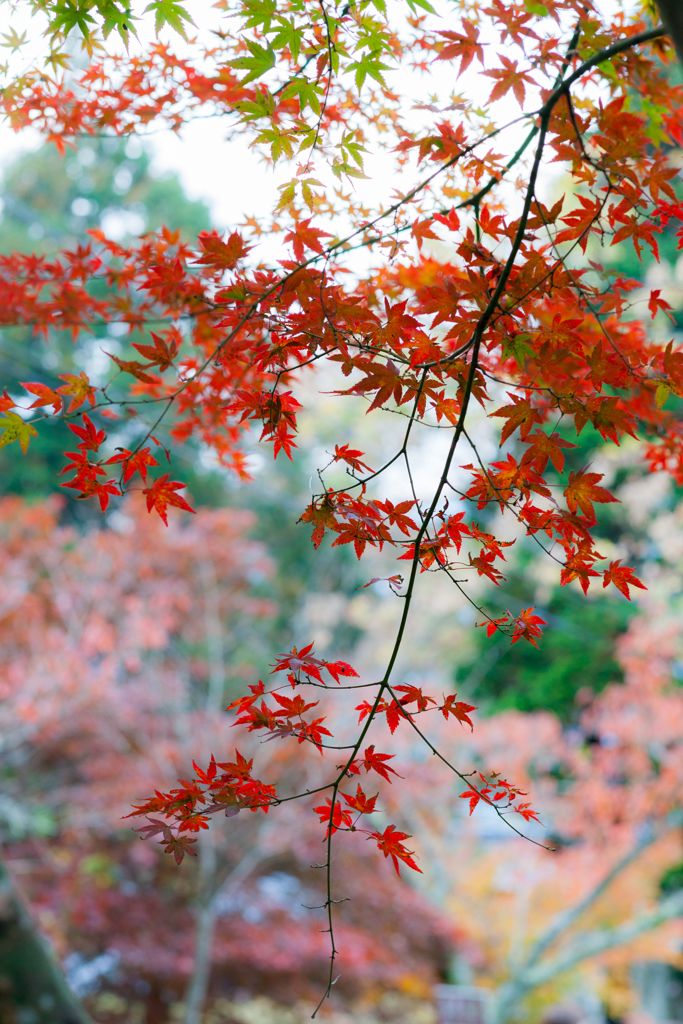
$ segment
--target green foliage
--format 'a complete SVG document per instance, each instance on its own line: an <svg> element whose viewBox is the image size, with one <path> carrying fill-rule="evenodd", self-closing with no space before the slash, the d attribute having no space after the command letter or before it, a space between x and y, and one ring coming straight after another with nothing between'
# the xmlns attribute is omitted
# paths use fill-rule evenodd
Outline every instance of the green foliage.
<svg viewBox="0 0 683 1024"><path fill-rule="evenodd" d="M271 625L273 649L280 650L291 641L292 629L298 642L296 622L307 596L314 592L321 595L335 593L350 597L366 577L349 547L332 549L328 540L316 551L311 543L309 526L298 521L309 485L310 474L303 452L296 452L292 463L282 459L268 463L247 487L230 488L226 499L229 505L246 507L256 515L258 521L253 536L266 543L275 564L275 575L267 581L266 595L277 602L279 610ZM361 634L360 630L345 622L338 622L334 627L330 650L350 651Z"/></svg>
<svg viewBox="0 0 683 1024"><path fill-rule="evenodd" d="M659 885L660 892L664 895L666 895L683 889L683 861L665 871L660 880Z"/></svg>
<svg viewBox="0 0 683 1024"><path fill-rule="evenodd" d="M86 228L120 229L124 236L159 228L163 223L189 240L210 226L210 214L203 202L188 200L176 175L154 176L150 173L150 158L137 140L92 139L80 142L62 157L52 144L20 157L6 169L2 191L3 211L0 251L39 251L50 255L61 247L74 247ZM0 340L0 370L6 379L36 381L55 386L54 367L59 363L60 371L79 372L94 359L105 362L100 351L117 345L115 338L82 339L75 345L66 335L51 334L48 345L28 328L4 328ZM10 423L1 422L0 452L0 494L15 493L34 501L53 493L64 461L63 451L73 449L75 438L64 423L55 422L32 437L26 454L10 443L14 438ZM184 475L195 500L201 504L221 504L225 498L222 475L197 471L196 451L187 461ZM93 512L64 491L68 518L91 520ZM24 437L34 429L23 421L21 436L16 424L16 437Z"/></svg>
<svg viewBox="0 0 683 1024"><path fill-rule="evenodd" d="M94 31L101 30L105 38L113 31L117 31L126 44L132 31L136 35L133 22L139 20L133 15L129 4L122 0L29 0L34 11L42 11L48 18L47 34L65 38L74 30L79 31L88 46L92 45ZM154 16L155 29L157 33L167 25L185 38L184 22L193 23L183 4L175 0L153 0L143 11Z"/></svg>
<svg viewBox="0 0 683 1024"><path fill-rule="evenodd" d="M630 619L637 611L624 598L597 596L588 599L571 587L555 588L548 601L541 606L527 575L518 572L509 578L504 593L489 594L491 604L496 599L501 612L508 606L515 608L536 604L538 612L549 625L537 649L521 643L511 646L508 637L487 638L484 629L476 630L476 655L457 670L457 689L487 712L515 709L524 711L549 710L568 722L577 714L576 696L579 691L598 693L610 682L621 680L621 670L614 657L615 642L626 629Z"/></svg>
<svg viewBox="0 0 683 1024"><path fill-rule="evenodd" d="M210 227L210 214L203 202L188 200L176 175L154 176L150 171L150 158L137 139L93 138L80 142L61 156L53 145L45 145L35 152L23 155L6 170L2 189L3 213L0 251L8 253L14 250L52 253L61 247L73 247L87 229L97 227L116 232L122 239L166 225L171 230L179 229L188 241Z"/></svg>

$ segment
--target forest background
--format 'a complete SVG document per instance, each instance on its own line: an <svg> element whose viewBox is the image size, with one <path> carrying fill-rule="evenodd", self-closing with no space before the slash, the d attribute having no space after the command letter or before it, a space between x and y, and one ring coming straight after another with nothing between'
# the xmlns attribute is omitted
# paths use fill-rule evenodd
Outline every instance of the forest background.
<svg viewBox="0 0 683 1024"><path fill-rule="evenodd" d="M164 532L132 503L102 521L54 485L68 441L66 427L39 434L25 456L10 446L0 450L2 559L11 594L0 628L7 673L2 712L9 730L3 748L3 846L9 885L25 899L36 928L17 958L16 930L21 924L9 902L2 966L6 1015L20 1024L51 1020L65 995L46 966L44 991L29 990L20 960L36 965L41 935L47 936L88 1013L98 1020L181 1021L194 1011L208 1020L297 1020L312 999L327 957L308 903L320 902L312 864L319 838L298 818L276 835L267 820L207 840L198 864L187 859L179 871L137 838L119 818L160 769L172 777L212 729L217 743L232 742L215 709L268 668L269 655L295 637L312 639L319 655L343 656L370 672L381 660L389 595L361 589L370 575L349 556L313 553L306 529L295 524L324 440L312 417L326 422L331 444L341 425L353 441L353 420L330 398L303 420L294 463L266 463L252 444L253 484L236 485L203 450L186 449L179 457L198 518ZM615 454L590 427L582 434L577 459L597 466L620 501L601 516L600 543L609 556L628 558L649 588L635 606L598 592L587 601L572 589L555 586L529 547L509 556L509 582L486 597L503 612L510 602L534 605L553 628L538 650L485 640L464 603L437 586L418 614L404 658L414 676L477 704L483 719L479 756L515 763L533 783L532 735L547 730L547 743L610 749L619 728L619 710L596 704L596 697L628 676L642 683L655 654L664 661L667 687L683 678L683 659L675 622L680 612L680 492L667 476L645 476L627 439ZM436 855L415 887L391 878L391 864L370 853L341 876L349 891L366 892L371 877L374 897L342 908L350 979L332 1011L383 1019L429 1019L431 986L439 980L474 980L492 987L502 983L501 948L513 959L522 890L536 902L540 925L559 910L546 891L534 894L529 879L539 865L486 819L470 828L464 812L446 802L446 819L431 821L425 847L453 840L479 874L469 906L464 904L456 873ZM190 238L219 221L166 167L169 151L154 160L155 143L86 141L64 155L42 146L5 163L1 250L48 251L74 243L87 227L100 226L115 239L166 225ZM538 1020L548 1007L588 991L616 1017L633 1011L637 1001L631 966L646 960L682 964L675 927L574 974L566 972L535 994L524 1011ZM683 309L683 277L673 237L663 264L639 267L625 248L613 251L614 267L661 289L678 317ZM631 885L639 900L677 890L678 841L668 832ZM13 380L49 357L22 329L6 329L2 339L3 372ZM96 382L121 343L113 331L61 355ZM150 667L155 686L120 696L120 679L142 665ZM198 935L213 952L210 979L196 970ZM597 924L615 924L619 895L599 908ZM299 758L302 778L315 778L315 757ZM99 567L87 589L82 586L82 565ZM603 715L599 730L590 727L590 715ZM381 462L382 436L370 457ZM35 689L11 685L29 677ZM652 330L671 333L660 319Z"/></svg>

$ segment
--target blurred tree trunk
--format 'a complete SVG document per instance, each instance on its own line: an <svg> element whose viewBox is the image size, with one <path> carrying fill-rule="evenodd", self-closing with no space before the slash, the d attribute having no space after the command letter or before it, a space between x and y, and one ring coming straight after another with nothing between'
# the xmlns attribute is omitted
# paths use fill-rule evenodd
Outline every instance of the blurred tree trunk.
<svg viewBox="0 0 683 1024"><path fill-rule="evenodd" d="M679 60L683 65L683 5L680 0L657 0L657 4L662 21L674 43Z"/></svg>
<svg viewBox="0 0 683 1024"><path fill-rule="evenodd" d="M7 1024L13 1024L17 1009L31 1008L36 1024L93 1024L92 1019L68 985L61 967L47 941L42 937L17 891L4 864L0 859L0 1019Z"/></svg>

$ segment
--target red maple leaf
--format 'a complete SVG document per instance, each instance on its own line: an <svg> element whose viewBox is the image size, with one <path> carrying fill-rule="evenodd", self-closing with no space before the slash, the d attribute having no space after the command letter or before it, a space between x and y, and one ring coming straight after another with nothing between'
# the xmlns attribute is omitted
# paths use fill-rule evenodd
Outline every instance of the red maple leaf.
<svg viewBox="0 0 683 1024"><path fill-rule="evenodd" d="M376 753L374 744L367 747L363 757L349 765L348 771L352 774L359 774L361 768L365 768L366 774L373 770L386 780L391 783L389 773L399 776L397 772L386 763L395 756L382 753Z"/></svg>
<svg viewBox="0 0 683 1024"><path fill-rule="evenodd" d="M341 827L351 827L353 823L353 817L351 811L342 808L341 802L337 800L332 809L332 802L330 798L326 798L326 804L313 808L314 812L319 815L321 824L327 824L326 836L337 831Z"/></svg>
<svg viewBox="0 0 683 1024"><path fill-rule="evenodd" d="M68 424L70 430L74 432L82 440L77 446L83 450L96 452L105 440L107 435L104 430L97 430L87 414L84 413L82 419L84 426L82 427L76 424Z"/></svg>
<svg viewBox="0 0 683 1024"><path fill-rule="evenodd" d="M438 60L452 60L460 58L461 62L457 78L467 69L476 55L482 66L484 62L483 47L478 41L479 33L475 25L467 19L463 18L461 24L465 31L465 35L451 31L440 31L436 34L445 38L446 42L436 58Z"/></svg>
<svg viewBox="0 0 683 1024"><path fill-rule="evenodd" d="M340 791L340 794L353 809L359 813L368 814L375 812L375 805L378 795L371 797L367 797L364 793L360 785L358 785L355 796L348 795Z"/></svg>
<svg viewBox="0 0 683 1024"><path fill-rule="evenodd" d="M519 615L513 619L513 635L511 643L515 644L522 638L527 640L537 648L536 638L542 636L542 631L539 626L548 624L538 616L533 614L535 607L530 607L521 611Z"/></svg>
<svg viewBox="0 0 683 1024"><path fill-rule="evenodd" d="M603 588L607 587L612 582L624 595L629 600L631 599L629 587L633 586L640 589L646 590L647 588L634 574L634 570L629 567L620 565L621 559L611 562L608 570L604 570L603 577Z"/></svg>
<svg viewBox="0 0 683 1024"><path fill-rule="evenodd" d="M239 260L246 256L252 247L246 245L242 237L237 232L233 232L225 243L216 231L208 232L203 231L198 235L198 240L203 252L202 256L195 260L196 264L210 267L215 270L225 270L234 268Z"/></svg>
<svg viewBox="0 0 683 1024"><path fill-rule="evenodd" d="M356 471L361 472L365 471L372 472L371 468L359 459L365 454L360 450L350 449L348 443L340 447L335 444L335 453L333 457L334 461L344 461Z"/></svg>
<svg viewBox="0 0 683 1024"><path fill-rule="evenodd" d="M294 253L296 260L300 262L304 260L304 249L307 248L320 254L324 251L320 239L324 237L331 237L330 233L310 226L311 218L297 222L295 227L285 235L285 242L292 242Z"/></svg>
<svg viewBox="0 0 683 1024"><path fill-rule="evenodd" d="M169 473L165 475L156 479L150 488L143 489L143 493L146 497L148 513L155 509L166 525L168 525L167 510L168 505L194 513L194 511L184 498L175 492L184 488L185 484L169 480Z"/></svg>
<svg viewBox="0 0 683 1024"><path fill-rule="evenodd" d="M55 415L61 411L63 406L63 401L61 395L51 388L40 383L30 382L21 382L23 387L32 394L38 396L28 408L32 409L52 405L53 411Z"/></svg>
<svg viewBox="0 0 683 1024"><path fill-rule="evenodd" d="M153 346L136 343L131 343L134 348L149 361L149 365L158 366L161 373L171 366L178 352L182 340L177 328L173 327L169 330L167 340L151 332L151 336L154 342Z"/></svg>
<svg viewBox="0 0 683 1024"><path fill-rule="evenodd" d="M407 834L397 831L392 823L382 832L374 832L369 834L368 838L374 839L386 858L390 856L397 873L400 877L399 860L406 864L414 870L421 873L421 869L417 865L413 859L413 852L406 849L402 841L411 837Z"/></svg>
<svg viewBox="0 0 683 1024"><path fill-rule="evenodd" d="M465 723L473 730L473 724L469 716L469 712L476 710L477 708L464 702L456 700L457 694L451 694L444 698L444 703L438 707L446 720L450 714L462 724Z"/></svg>
<svg viewBox="0 0 683 1024"><path fill-rule="evenodd" d="M106 461L104 465L113 464L124 463L123 478L124 484L128 482L137 471L146 483L148 467L158 465L157 461L151 454L149 446L135 452L125 449L118 449L119 453Z"/></svg>

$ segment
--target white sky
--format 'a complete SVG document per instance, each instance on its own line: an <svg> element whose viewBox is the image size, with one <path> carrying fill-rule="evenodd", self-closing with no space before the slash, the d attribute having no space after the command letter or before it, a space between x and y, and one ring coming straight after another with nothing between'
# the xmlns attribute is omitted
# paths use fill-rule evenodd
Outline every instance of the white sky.
<svg viewBox="0 0 683 1024"><path fill-rule="evenodd" d="M148 144L154 153L157 168L177 171L189 197L207 200L217 226L226 227L241 221L244 216L268 214L278 200L277 186L291 179L293 166L281 162L273 168L264 164L255 151L249 149L242 137L230 139L230 117L198 120L182 129L180 135L162 129L149 137ZM439 91L442 101L453 90L470 92L472 86L486 96L493 82L474 78L476 63L461 81L455 81L452 64L439 62L431 66L429 77L401 68L399 89L407 97L406 106L428 99L428 93ZM366 162L367 181L355 182L351 187L367 205L376 206L386 204L398 182L391 157L381 152L368 155ZM12 4L11 25L20 33L26 29L30 42L11 57L12 72L16 73L32 65L47 49L37 30L36 21L21 4ZM20 150L40 146L40 135L29 129L16 134L3 125L0 129L0 171ZM199 39L206 39L220 17L210 0L194 0L188 5L198 27ZM495 114L505 121L520 114L516 104L506 100L496 104ZM503 150L511 152L519 142L521 127L510 131L503 143ZM164 30L163 36L179 53L187 49L177 34ZM324 183L334 182L328 170L320 164L312 170ZM143 46L151 26L148 20L140 30L141 39L138 47ZM457 27L450 13L445 9L444 27ZM395 72L387 74L387 84L398 88ZM401 0L393 0L400 18L406 6ZM412 118L418 126L426 117L417 110ZM496 61L490 50L486 55L489 68ZM420 177L412 162L411 181Z"/></svg>

